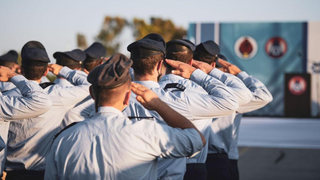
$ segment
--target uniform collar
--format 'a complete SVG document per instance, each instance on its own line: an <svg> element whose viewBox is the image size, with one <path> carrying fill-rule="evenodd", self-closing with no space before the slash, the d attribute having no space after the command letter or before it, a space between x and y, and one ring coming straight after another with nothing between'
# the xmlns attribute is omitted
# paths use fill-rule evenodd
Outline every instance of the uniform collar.
<svg viewBox="0 0 320 180"><path fill-rule="evenodd" d="M39 82L34 80L29 80L29 82L33 82L39 84Z"/></svg>
<svg viewBox="0 0 320 180"><path fill-rule="evenodd" d="M160 86L157 82L153 81L134 81L134 82L142 85L150 89L151 88L160 88Z"/></svg>
<svg viewBox="0 0 320 180"><path fill-rule="evenodd" d="M121 116L124 116L122 112L115 108L110 106L103 106L98 108L98 113L101 113L114 114Z"/></svg>
<svg viewBox="0 0 320 180"><path fill-rule="evenodd" d="M177 75L171 74L167 74L163 76L160 81L174 81L186 79L182 77Z"/></svg>

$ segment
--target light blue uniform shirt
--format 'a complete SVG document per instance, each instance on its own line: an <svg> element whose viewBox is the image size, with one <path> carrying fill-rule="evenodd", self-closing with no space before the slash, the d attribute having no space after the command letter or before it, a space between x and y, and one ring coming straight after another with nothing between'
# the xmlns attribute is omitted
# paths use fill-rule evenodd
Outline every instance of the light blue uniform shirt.
<svg viewBox="0 0 320 180"><path fill-rule="evenodd" d="M78 71L73 71L65 66L61 70L59 75L65 78L76 86L64 88L55 84L44 89L49 95L53 105L50 110L40 116L29 118L22 117L21 120L17 121L11 122L10 127L10 131L8 141L8 147L6 166L6 170L45 170L45 157L49 150L54 136L60 129L61 122L66 112L83 99L88 96L90 84L87 81L87 76L84 72ZM14 90L9 91L10 95L19 95L19 91Z"/></svg>
<svg viewBox="0 0 320 180"><path fill-rule="evenodd" d="M68 87L73 86L68 80L59 78L56 78L54 82L56 86L57 85L58 85L62 87Z"/></svg>
<svg viewBox="0 0 320 180"><path fill-rule="evenodd" d="M16 87L13 83L9 82L0 82L0 92L4 92L12 89Z"/></svg>
<svg viewBox="0 0 320 180"><path fill-rule="evenodd" d="M9 122L7 121L20 119L25 117L30 118L44 113L51 108L53 102L49 99L49 95L36 83L28 80L24 77L20 75L18 75L11 78L11 83L21 91L21 95L17 97L11 96L7 96L0 94L0 103L1 107L0 112L0 136L1 140L0 145L1 143L0 160L0 174L2 174L3 169L4 165L4 161L6 154L6 147L9 128Z"/></svg>
<svg viewBox="0 0 320 180"><path fill-rule="evenodd" d="M238 145L238 141L239 129L242 116L241 112L242 113L250 112L258 109L263 107L273 100L273 98L271 94L262 82L257 79L253 77L248 75L246 72L242 71L236 76L241 79L246 86L251 92L253 96L253 97L249 103L243 105L238 108L236 116L235 116L232 130L233 134L230 145L230 149L228 153L229 159L233 159L236 160L239 158Z"/></svg>
<svg viewBox="0 0 320 180"><path fill-rule="evenodd" d="M74 179L78 180L111 179L128 180L130 179L137 180L141 179L150 180L157 178L157 157L168 158L177 158L187 156L201 150L203 145L200 136L196 130L192 128L182 130L178 128L172 128L168 126L157 124L154 120L144 119L137 121L132 121L124 116L120 111L112 107L99 107L98 112L93 117L63 131L54 142L47 158L48 159L46 167L45 179Z"/></svg>
<svg viewBox="0 0 320 180"><path fill-rule="evenodd" d="M256 79L248 76L245 72L240 72L237 77L227 73L223 73L227 75L227 78L235 78L239 79L246 88L251 94L251 99L248 98L249 101L242 101L242 103L239 103L239 107L236 112L227 116L218 118L212 123L211 127L213 132L210 137L209 153L213 153L224 152L228 153L229 159L235 159L235 157L238 157L237 140L238 142L238 134L240 123L239 115L237 113L238 111L243 112L247 109L247 112L260 108L267 104L265 100L269 99L269 94L271 95L262 83ZM234 96L239 96L242 94L238 93L239 94ZM236 89L233 90L236 91Z"/></svg>
<svg viewBox="0 0 320 180"><path fill-rule="evenodd" d="M95 109L94 100L90 97L92 96L88 96L82 101L78 103L75 107L71 109L66 113L64 118L60 125L61 129L62 129L74 122L78 122L82 121L91 117L95 114Z"/></svg>
<svg viewBox="0 0 320 180"><path fill-rule="evenodd" d="M231 147L231 142L233 138L233 133L234 119L236 115L236 112L235 112L226 116L213 119L211 126L211 131L208 143L209 143L208 149L208 153L220 153L224 152L228 153ZM251 92L239 78L229 73L225 73L216 68L209 73L209 75L219 80L229 87L231 91L238 100L240 106L244 105L251 101L253 97Z"/></svg>
<svg viewBox="0 0 320 180"><path fill-rule="evenodd" d="M159 83L162 88L165 88L166 85L172 83L178 83L186 87L185 92L187 94L192 93L207 94L209 93L205 90L198 84L188 79L183 78L183 77L172 74L167 74L162 77ZM194 118L192 122L197 128L204 136L207 140L209 137L210 132L208 127L209 127L212 121L212 117L204 119L199 120ZM206 142L206 144L199 154L191 158L187 158L187 163L205 163L205 162L207 155L208 145ZM177 161L171 160L172 162L167 161L169 162L167 163L163 166L159 168L162 168L158 171L162 174L161 172L170 171L171 168L177 167ZM178 89L172 88L167 90L178 96L182 93L177 90ZM185 165L185 162L183 165L182 161L183 162L182 160L180 166ZM169 173L167 173L167 176L169 176ZM220 82L216 84L221 84ZM163 160L166 161L168 160Z"/></svg>

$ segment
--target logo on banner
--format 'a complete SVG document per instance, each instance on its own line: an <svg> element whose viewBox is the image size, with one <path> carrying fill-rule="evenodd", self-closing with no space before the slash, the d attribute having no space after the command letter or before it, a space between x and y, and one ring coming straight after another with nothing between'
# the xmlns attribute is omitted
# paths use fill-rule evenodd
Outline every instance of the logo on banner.
<svg viewBox="0 0 320 180"><path fill-rule="evenodd" d="M299 76L296 76L292 77L289 81L288 86L291 93L295 95L300 95L304 93L306 89L307 85L307 84L304 78L303 78Z"/></svg>
<svg viewBox="0 0 320 180"><path fill-rule="evenodd" d="M258 46L256 40L250 36L240 36L236 41L234 46L234 50L237 56L242 59L247 60L251 59L252 58L256 55L258 48Z"/></svg>
<svg viewBox="0 0 320 180"><path fill-rule="evenodd" d="M278 37L272 37L274 38L269 39L266 44L265 46L265 50L268 55L272 58L279 58L283 56L287 51L287 43L282 38Z"/></svg>

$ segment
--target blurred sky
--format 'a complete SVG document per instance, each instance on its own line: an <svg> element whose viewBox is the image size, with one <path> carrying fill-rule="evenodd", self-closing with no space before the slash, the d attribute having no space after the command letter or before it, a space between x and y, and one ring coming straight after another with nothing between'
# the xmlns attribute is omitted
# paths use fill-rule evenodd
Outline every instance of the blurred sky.
<svg viewBox="0 0 320 180"><path fill-rule="evenodd" d="M320 0L219 0L199 0L195 1L189 0L164 0L160 1L144 0L80 0L54 0L50 1L38 0L0 0L0 56L11 49L14 49L19 52L24 44L30 40L36 40L43 43L53 61L52 54L57 51L67 51L77 48L76 39L77 32L85 35L87 39L88 45L94 42L94 37L98 34L103 22L104 16L119 16L125 18L130 21L135 17L142 18L148 21L151 16L171 19L176 25L181 26L187 29L190 22L263 22L279 21L281 22L288 21L320 21ZM126 46L133 41L132 32L127 28L121 37L123 42L120 52L127 55Z"/></svg>

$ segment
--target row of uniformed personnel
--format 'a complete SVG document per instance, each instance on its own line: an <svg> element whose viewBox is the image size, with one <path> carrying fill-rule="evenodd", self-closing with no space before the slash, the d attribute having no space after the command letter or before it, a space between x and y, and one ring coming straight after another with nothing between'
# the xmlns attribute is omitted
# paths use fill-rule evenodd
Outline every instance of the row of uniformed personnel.
<svg viewBox="0 0 320 180"><path fill-rule="evenodd" d="M218 58L220 51L218 45L212 41L207 41L196 46L188 40L173 40L166 43L160 35L151 34L129 45L128 50L131 54L130 59L121 54L116 54L102 64L105 51L101 44L95 43L83 52L79 50L54 53L57 63L47 66L50 61L42 44L33 40L24 45L21 52L22 60L21 72L25 77L16 74L11 70L1 66L0 81L10 80L17 88L5 92L1 97L1 126L9 128L9 135L2 133L3 144L7 141L5 168L7 179L84 179L239 179L237 169L237 137L242 113L251 111L262 107L272 100L272 96L264 85L258 80L242 71L237 67ZM58 77L54 83L43 83L39 86L42 76L48 72L47 67L50 71ZM81 63L84 59L86 73L72 69L81 68ZM5 150L1 150L0 158L5 156ZM161 78L164 69L166 74ZM135 83L131 83L132 78Z"/></svg>

